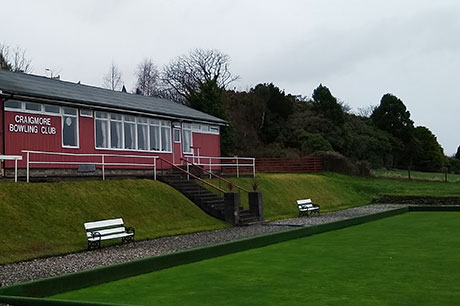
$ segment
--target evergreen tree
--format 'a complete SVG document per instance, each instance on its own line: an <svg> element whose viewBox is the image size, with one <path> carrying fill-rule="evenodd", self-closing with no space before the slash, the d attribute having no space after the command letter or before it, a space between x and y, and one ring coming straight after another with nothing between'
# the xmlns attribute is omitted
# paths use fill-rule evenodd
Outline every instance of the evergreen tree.
<svg viewBox="0 0 460 306"><path fill-rule="evenodd" d="M339 125L343 125L344 121L344 113L342 108L340 104L338 103L336 98L332 95L330 91L327 87L320 84L314 91L312 96L313 100L313 104L316 111L321 114L326 118L330 120L335 124Z"/></svg>

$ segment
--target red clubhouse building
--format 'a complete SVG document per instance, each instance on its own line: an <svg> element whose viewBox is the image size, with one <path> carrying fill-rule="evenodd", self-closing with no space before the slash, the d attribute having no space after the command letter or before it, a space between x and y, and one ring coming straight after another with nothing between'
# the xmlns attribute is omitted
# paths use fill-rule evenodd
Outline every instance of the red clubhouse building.
<svg viewBox="0 0 460 306"><path fill-rule="evenodd" d="M169 100L126 93L27 74L0 70L0 103L1 107L0 126L0 153L3 158L2 175L14 173L15 159L21 176L29 171L43 174L45 170L66 170L73 173L120 169L153 169L153 162L158 170L170 168L172 164L180 164L185 156L195 156L220 157L220 127L227 123L223 120ZM159 162L154 157L160 157L170 163Z"/></svg>

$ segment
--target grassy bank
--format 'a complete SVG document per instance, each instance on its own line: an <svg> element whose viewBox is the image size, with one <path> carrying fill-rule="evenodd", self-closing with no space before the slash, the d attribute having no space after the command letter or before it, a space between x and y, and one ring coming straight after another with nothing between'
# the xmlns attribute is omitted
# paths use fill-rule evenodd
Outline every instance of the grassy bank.
<svg viewBox="0 0 460 306"><path fill-rule="evenodd" d="M167 235L187 233L226 227L226 224L208 216L182 195L167 185L149 180L113 180L109 181L90 181L47 183L0 183L0 230L2 234L0 248L0 264L43 256L71 252L86 249L86 242L83 222L118 217L123 217L127 225L135 227L137 239L148 239Z"/></svg>
<svg viewBox="0 0 460 306"><path fill-rule="evenodd" d="M205 214L181 194L167 185L149 180L114 180L112 181L90 181L47 183L0 183L0 230L3 234L0 239L0 264L39 257L78 251L86 248L86 241L83 226L83 222L122 216L127 225L135 227L137 239L149 239L162 236L180 234L227 227L227 225ZM323 212L338 210L370 203L373 199L383 195L454 196L460 196L460 184L423 181L408 181L374 178L359 178L330 173L320 174L259 174L256 180L260 185L258 190L263 193L265 219L272 220L297 216L296 200L308 197L320 204ZM250 178L231 179L249 190L254 179ZM240 196L247 202L245 193Z"/></svg>
<svg viewBox="0 0 460 306"><path fill-rule="evenodd" d="M235 183L251 191L251 185L255 180L259 185L258 191L263 192L265 218L270 220L297 216L296 199L311 198L315 202L321 205L321 210L325 212L337 210L368 204L374 199L384 195L402 195L435 196L441 197L448 196L460 196L460 184L452 183L421 181L405 181L377 178L365 178L353 177L332 173L324 173L320 174L258 174L257 179L249 178L230 179ZM241 197L245 197L244 192Z"/></svg>

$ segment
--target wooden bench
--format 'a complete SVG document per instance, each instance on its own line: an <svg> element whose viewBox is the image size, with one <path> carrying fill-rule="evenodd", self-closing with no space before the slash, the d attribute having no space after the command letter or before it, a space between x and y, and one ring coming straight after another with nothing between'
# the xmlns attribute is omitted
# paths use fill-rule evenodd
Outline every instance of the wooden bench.
<svg viewBox="0 0 460 306"><path fill-rule="evenodd" d="M122 218L111 219L88 222L84 223L85 228L88 242L88 249L99 248L101 247L101 242L107 240L111 240L121 238L123 243L130 242L134 242L135 230L131 227L125 227L124 222Z"/></svg>
<svg viewBox="0 0 460 306"><path fill-rule="evenodd" d="M298 209L299 213L299 217L302 216L308 216L314 214L312 213L320 214L320 206L317 204L312 203L312 200L310 199L299 199L301 200L297 200Z"/></svg>

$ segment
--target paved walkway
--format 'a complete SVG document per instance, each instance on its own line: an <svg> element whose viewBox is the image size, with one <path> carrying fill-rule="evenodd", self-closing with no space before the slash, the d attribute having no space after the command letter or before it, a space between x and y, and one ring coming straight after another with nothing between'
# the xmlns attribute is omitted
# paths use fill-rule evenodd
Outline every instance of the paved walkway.
<svg viewBox="0 0 460 306"><path fill-rule="evenodd" d="M0 266L0 285L6 286L22 282L75 272L102 266L129 261L146 257L166 254L188 249L206 246L276 232L289 230L295 227L317 225L390 210L402 207L399 205L373 204L319 215L319 216L296 218L271 222L265 224L241 227L233 227L220 230L196 233L184 235L164 237L156 239L136 242L135 244L117 245L103 248L99 251L87 251L33 260Z"/></svg>

